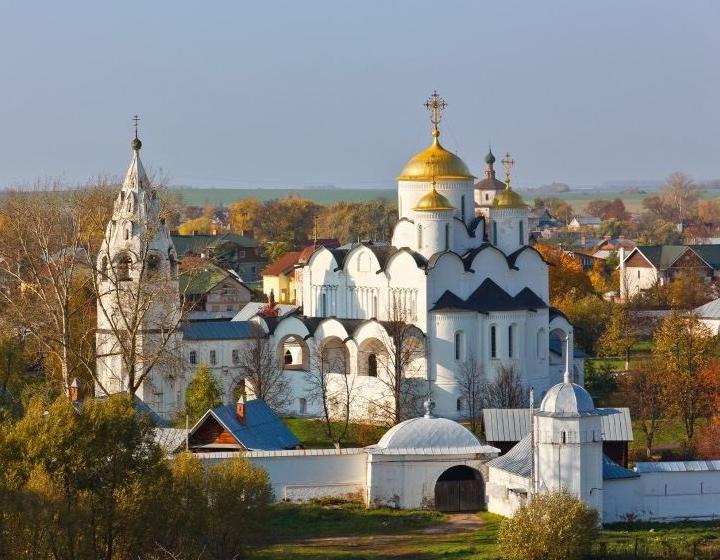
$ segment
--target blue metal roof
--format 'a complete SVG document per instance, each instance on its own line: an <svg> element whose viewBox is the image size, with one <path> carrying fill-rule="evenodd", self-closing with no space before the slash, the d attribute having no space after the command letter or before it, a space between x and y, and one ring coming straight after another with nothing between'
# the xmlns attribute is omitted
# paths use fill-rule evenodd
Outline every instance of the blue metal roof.
<svg viewBox="0 0 720 560"><path fill-rule="evenodd" d="M603 454L603 480L614 480L621 479L636 478L640 476L639 474L621 466L610 459L607 455Z"/></svg>
<svg viewBox="0 0 720 560"><path fill-rule="evenodd" d="M256 399L245 402L245 423L241 424L237 417L235 404L225 405L211 409L191 430L192 435L210 414L224 426L239 443L248 450L272 450L291 449L301 444L298 439L267 404L262 400Z"/></svg>
<svg viewBox="0 0 720 560"><path fill-rule="evenodd" d="M720 471L720 460L699 460L697 461L674 461L652 462L640 462L636 463L635 468L638 473L669 472L693 472Z"/></svg>
<svg viewBox="0 0 720 560"><path fill-rule="evenodd" d="M249 321L227 321L217 320L215 321L205 321L189 322L183 325L183 334L185 339L192 340L227 340L249 338L253 337L253 324Z"/></svg>

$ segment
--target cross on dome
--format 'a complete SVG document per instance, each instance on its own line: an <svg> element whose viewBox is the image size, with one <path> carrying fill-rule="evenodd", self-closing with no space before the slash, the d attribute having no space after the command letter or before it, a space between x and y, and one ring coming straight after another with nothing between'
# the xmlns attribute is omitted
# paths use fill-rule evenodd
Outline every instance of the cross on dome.
<svg viewBox="0 0 720 560"><path fill-rule="evenodd" d="M447 102L434 90L431 96L427 100L424 105L430 114L430 120L434 127L434 130L437 130L442 117L442 112L447 106Z"/></svg>
<svg viewBox="0 0 720 560"><path fill-rule="evenodd" d="M139 140L138 133L138 124L141 118L136 114L132 117L134 128L135 136L131 143L132 149L135 151L139 151L142 146L142 142Z"/></svg>
<svg viewBox="0 0 720 560"><path fill-rule="evenodd" d="M510 188L511 180L511 170L515 163L515 160L511 156L509 152L507 152L504 158L501 162L505 169L506 177L505 181L508 189Z"/></svg>

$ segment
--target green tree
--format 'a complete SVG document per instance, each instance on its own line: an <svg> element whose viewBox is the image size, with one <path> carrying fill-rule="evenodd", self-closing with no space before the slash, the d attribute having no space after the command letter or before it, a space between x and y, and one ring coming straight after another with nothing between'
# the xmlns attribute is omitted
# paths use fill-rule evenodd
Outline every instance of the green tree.
<svg viewBox="0 0 720 560"><path fill-rule="evenodd" d="M646 448L646 454L649 459L652 455L653 443L658 429L665 418L667 397L665 386L657 376L657 368L647 364L641 364L639 368L625 373L620 379L620 394L624 405L629 406L632 417L643 433L645 438Z"/></svg>
<svg viewBox="0 0 720 560"><path fill-rule="evenodd" d="M684 315L674 312L665 317L655 333L653 354L656 363L662 368L660 373L670 405L682 419L688 441L692 440L697 420L706 413L709 406L710 393L704 371L712 358L716 348L716 340L709 328L694 315Z"/></svg>
<svg viewBox="0 0 720 560"><path fill-rule="evenodd" d="M193 378L188 385L185 396L185 412L189 417L190 422L194 423L208 410L221 405L223 391L220 383L206 364L200 364L197 369Z"/></svg>
<svg viewBox="0 0 720 560"><path fill-rule="evenodd" d="M591 509L581 500L563 491L533 495L529 501L518 508L513 517L503 520L499 532L498 541L502 557L508 560L576 560L581 558L587 553L597 536L599 520L597 512Z"/></svg>
<svg viewBox="0 0 720 560"><path fill-rule="evenodd" d="M568 318L574 327L574 341L577 346L587 353L595 355L597 351L597 343L604 331L609 312L609 303L594 295L586 295L578 297L577 293L571 290L563 296L558 298L554 303Z"/></svg>

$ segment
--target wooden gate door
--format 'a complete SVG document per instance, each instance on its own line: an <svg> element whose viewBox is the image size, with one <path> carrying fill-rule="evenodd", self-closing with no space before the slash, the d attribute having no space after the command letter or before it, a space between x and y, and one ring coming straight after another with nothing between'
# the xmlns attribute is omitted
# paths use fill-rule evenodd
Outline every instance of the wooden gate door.
<svg viewBox="0 0 720 560"><path fill-rule="evenodd" d="M461 480L459 481L438 481L435 486L435 508L442 512L476 511L484 508L484 486L482 480Z"/></svg>

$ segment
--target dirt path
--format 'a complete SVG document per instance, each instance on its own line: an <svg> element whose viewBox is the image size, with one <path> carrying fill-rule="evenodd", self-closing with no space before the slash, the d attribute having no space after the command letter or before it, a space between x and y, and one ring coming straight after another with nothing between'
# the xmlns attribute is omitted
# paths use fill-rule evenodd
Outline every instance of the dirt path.
<svg viewBox="0 0 720 560"><path fill-rule="evenodd" d="M303 539L295 541L297 544L320 547L327 546L338 547L372 547L389 545L400 542L417 540L419 535L447 535L469 533L480 528L485 522L475 513L455 513L447 515L447 520L442 523L436 524L426 528L401 534L381 534L369 536L345 536Z"/></svg>

